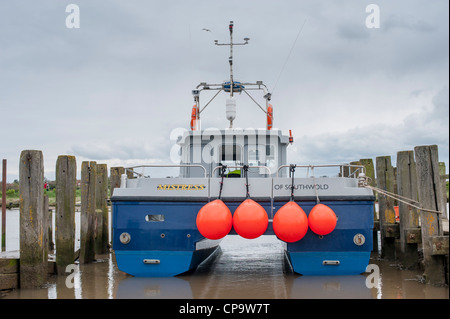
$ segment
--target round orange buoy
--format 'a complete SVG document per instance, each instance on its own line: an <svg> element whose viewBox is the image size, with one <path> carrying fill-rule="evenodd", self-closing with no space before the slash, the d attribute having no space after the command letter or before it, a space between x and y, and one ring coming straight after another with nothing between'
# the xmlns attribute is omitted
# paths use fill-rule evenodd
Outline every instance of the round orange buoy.
<svg viewBox="0 0 450 319"><path fill-rule="evenodd" d="M256 238L260 236L266 231L268 224L268 216L266 212L262 206L251 199L247 199L240 204L234 213L233 218L233 226L237 233L241 236L247 239L252 239Z"/></svg>
<svg viewBox="0 0 450 319"><path fill-rule="evenodd" d="M214 240L219 239L224 237L228 234L232 227L233 222L232 219L232 215L229 209L221 199L217 199L203 206L200 210L197 215L196 222L197 228L202 235L206 238Z"/></svg>
<svg viewBox="0 0 450 319"><path fill-rule="evenodd" d="M308 228L308 219L306 214L302 208L296 203L292 201L290 201L280 208L276 213L273 219L273 227L274 231L278 238L286 242L295 242L303 238L307 232Z"/></svg>
<svg viewBox="0 0 450 319"><path fill-rule="evenodd" d="M316 204L312 209L308 217L308 221L310 229L315 233L319 235L326 235L330 233L335 229L337 222L337 218L333 210L329 207L323 204Z"/></svg>

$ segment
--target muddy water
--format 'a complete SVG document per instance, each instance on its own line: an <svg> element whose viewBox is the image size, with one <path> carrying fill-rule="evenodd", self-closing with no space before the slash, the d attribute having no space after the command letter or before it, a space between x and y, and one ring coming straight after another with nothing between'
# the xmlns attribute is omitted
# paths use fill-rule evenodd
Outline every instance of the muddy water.
<svg viewBox="0 0 450 319"><path fill-rule="evenodd" d="M434 287L420 282L420 272L401 270L392 262L381 260L374 254L369 263L379 266L380 272L380 279L377 285L371 289L366 286L366 279L368 274L351 276L300 276L292 273L284 255L283 244L274 236L264 236L250 241L237 236L227 236L221 243L220 251L215 259L208 260L195 271L189 274L170 278L138 278L127 275L117 269L113 253L99 257L96 263L85 265L76 264L73 271L62 276L51 276L46 286L39 289L19 289L10 291L3 295L2 299L36 298L47 299L103 299L128 298L137 299L146 298L191 299L312 299L318 298L325 299L449 299L449 287ZM14 246L10 240L10 248ZM10 236L14 237L11 231Z"/></svg>

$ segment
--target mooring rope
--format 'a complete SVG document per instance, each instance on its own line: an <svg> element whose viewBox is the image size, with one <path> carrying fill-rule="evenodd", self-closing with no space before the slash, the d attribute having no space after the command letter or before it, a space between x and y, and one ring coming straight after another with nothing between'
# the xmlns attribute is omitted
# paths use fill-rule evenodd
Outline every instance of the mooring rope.
<svg viewBox="0 0 450 319"><path fill-rule="evenodd" d="M383 190L373 186L370 186L367 181L368 177L365 177L365 181L363 185L363 186L381 194L385 196L390 197L409 206L425 212L435 213L438 214L443 214L441 213L443 212L430 209L426 209L416 205L415 205L411 203L419 204L420 206L420 202L397 194Z"/></svg>

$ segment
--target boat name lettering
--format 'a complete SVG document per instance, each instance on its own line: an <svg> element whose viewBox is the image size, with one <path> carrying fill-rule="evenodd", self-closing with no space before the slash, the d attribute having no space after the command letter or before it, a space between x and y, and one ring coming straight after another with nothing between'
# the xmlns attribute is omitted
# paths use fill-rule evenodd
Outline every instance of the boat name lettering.
<svg viewBox="0 0 450 319"><path fill-rule="evenodd" d="M298 185L294 185L294 189L297 190L313 190L316 188L319 190L325 190L329 189L329 185L327 184L296 184ZM275 184L274 187L275 190L290 190L291 188L291 184Z"/></svg>
<svg viewBox="0 0 450 319"><path fill-rule="evenodd" d="M206 186L201 184L196 185L192 184L160 184L157 186L157 190L202 190L206 188Z"/></svg>

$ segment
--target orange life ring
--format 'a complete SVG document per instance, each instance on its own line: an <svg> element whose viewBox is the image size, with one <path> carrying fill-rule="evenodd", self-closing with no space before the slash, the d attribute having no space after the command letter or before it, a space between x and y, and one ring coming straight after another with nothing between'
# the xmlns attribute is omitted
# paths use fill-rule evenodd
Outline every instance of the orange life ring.
<svg viewBox="0 0 450 319"><path fill-rule="evenodd" d="M192 131L196 130L197 126L197 122L199 114L198 110L198 106L195 104L192 109L191 118L191 123L190 121Z"/></svg>
<svg viewBox="0 0 450 319"><path fill-rule="evenodd" d="M271 104L269 104L267 110L267 130L271 130L273 125L273 109Z"/></svg>

